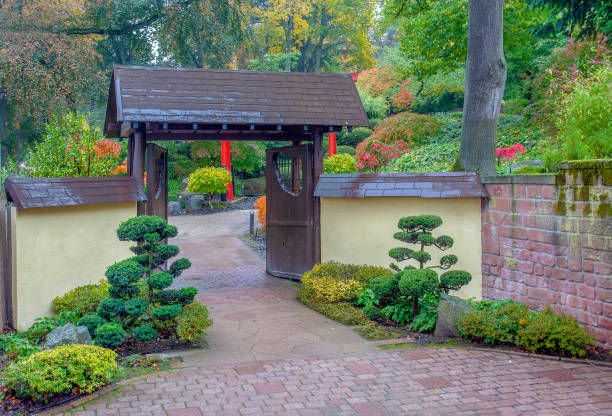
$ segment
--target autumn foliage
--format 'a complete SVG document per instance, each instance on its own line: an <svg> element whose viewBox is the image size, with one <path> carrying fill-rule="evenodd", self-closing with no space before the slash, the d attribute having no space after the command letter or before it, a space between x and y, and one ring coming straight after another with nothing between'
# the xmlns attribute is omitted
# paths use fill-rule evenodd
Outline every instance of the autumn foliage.
<svg viewBox="0 0 612 416"><path fill-rule="evenodd" d="M410 79L404 79L395 71L389 68L375 68L363 71L359 75L357 84L360 90L366 92L373 97L384 96L391 106L394 112L403 111L409 108L415 98L412 92L409 88L410 84Z"/></svg>
<svg viewBox="0 0 612 416"><path fill-rule="evenodd" d="M357 146L356 157L357 161L356 168L361 171L367 171L378 172L389 164L393 160L398 158L404 154L410 153L408 145L405 141L400 140L391 143L387 143L375 140L366 139Z"/></svg>
<svg viewBox="0 0 612 416"><path fill-rule="evenodd" d="M262 231L265 230L266 226L266 196L262 196L256 200L253 205L257 210L257 212L258 220L261 226Z"/></svg>

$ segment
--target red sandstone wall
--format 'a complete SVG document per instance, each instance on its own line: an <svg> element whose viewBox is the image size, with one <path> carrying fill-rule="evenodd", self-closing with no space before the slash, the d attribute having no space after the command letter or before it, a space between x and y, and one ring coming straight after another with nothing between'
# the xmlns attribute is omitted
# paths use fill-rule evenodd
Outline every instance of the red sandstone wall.
<svg viewBox="0 0 612 416"><path fill-rule="evenodd" d="M514 299L536 309L549 305L574 317L607 348L612 347L612 213L610 206L612 200L612 163L600 163L586 166L568 165L555 177L496 177L482 179L491 198L483 203L482 227L483 251L483 299ZM501 183L510 180L515 183Z"/></svg>

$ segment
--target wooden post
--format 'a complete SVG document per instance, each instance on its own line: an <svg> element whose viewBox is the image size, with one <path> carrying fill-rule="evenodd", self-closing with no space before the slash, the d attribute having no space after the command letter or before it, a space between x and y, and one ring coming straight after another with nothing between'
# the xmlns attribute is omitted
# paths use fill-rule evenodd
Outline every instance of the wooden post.
<svg viewBox="0 0 612 416"><path fill-rule="evenodd" d="M8 268L9 263L8 258L9 252L8 247L7 234L6 205L6 195L3 187L0 187L0 332L7 326L8 322L7 315L8 317L9 300L8 291L10 274Z"/></svg>
<svg viewBox="0 0 612 416"><path fill-rule="evenodd" d="M313 172L314 176L313 185L314 183L313 190L316 189L320 175L324 172L323 159L323 152L322 133L318 131L314 133L314 147L313 151L314 155ZM314 258L316 263L320 263L321 259L321 244L320 221L320 198L316 197L315 196L314 201Z"/></svg>
<svg viewBox="0 0 612 416"><path fill-rule="evenodd" d="M141 130L136 130L130 139L133 140L133 160L131 165L132 167L132 174L136 179L139 186L144 190L144 177L145 161L146 143L145 132ZM138 202L137 215L144 215L146 210L146 205L142 202Z"/></svg>

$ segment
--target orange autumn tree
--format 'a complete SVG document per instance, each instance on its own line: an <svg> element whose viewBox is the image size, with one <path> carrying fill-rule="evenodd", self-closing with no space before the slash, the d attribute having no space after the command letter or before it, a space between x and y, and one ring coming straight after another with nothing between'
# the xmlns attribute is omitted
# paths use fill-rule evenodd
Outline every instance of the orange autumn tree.
<svg viewBox="0 0 612 416"><path fill-rule="evenodd" d="M253 205L257 210L257 214L259 222L261 226L262 231L265 230L266 226L266 196L262 196L256 200Z"/></svg>
<svg viewBox="0 0 612 416"><path fill-rule="evenodd" d="M414 100L415 97L410 87L411 80L407 78L403 79L401 75L392 69L386 67L384 68L375 68L363 71L359 75L357 85L360 91L365 92L374 98L383 96L392 108L392 112L396 113L408 109Z"/></svg>

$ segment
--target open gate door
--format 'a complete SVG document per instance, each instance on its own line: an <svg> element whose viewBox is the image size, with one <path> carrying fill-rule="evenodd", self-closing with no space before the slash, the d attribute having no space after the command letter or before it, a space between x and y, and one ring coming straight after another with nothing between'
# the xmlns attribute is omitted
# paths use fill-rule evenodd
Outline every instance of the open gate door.
<svg viewBox="0 0 612 416"><path fill-rule="evenodd" d="M148 143L146 149L146 158L147 162L146 169L146 184L147 190L146 215L154 215L168 220L168 153L167 149L152 143Z"/></svg>
<svg viewBox="0 0 612 416"><path fill-rule="evenodd" d="M270 149L266 150L266 240L267 244L266 259L267 272L273 276L295 279L300 279L302 274L311 269L318 260L318 231L316 227L315 214L314 179L313 158L314 153L312 143L298 146Z"/></svg>

